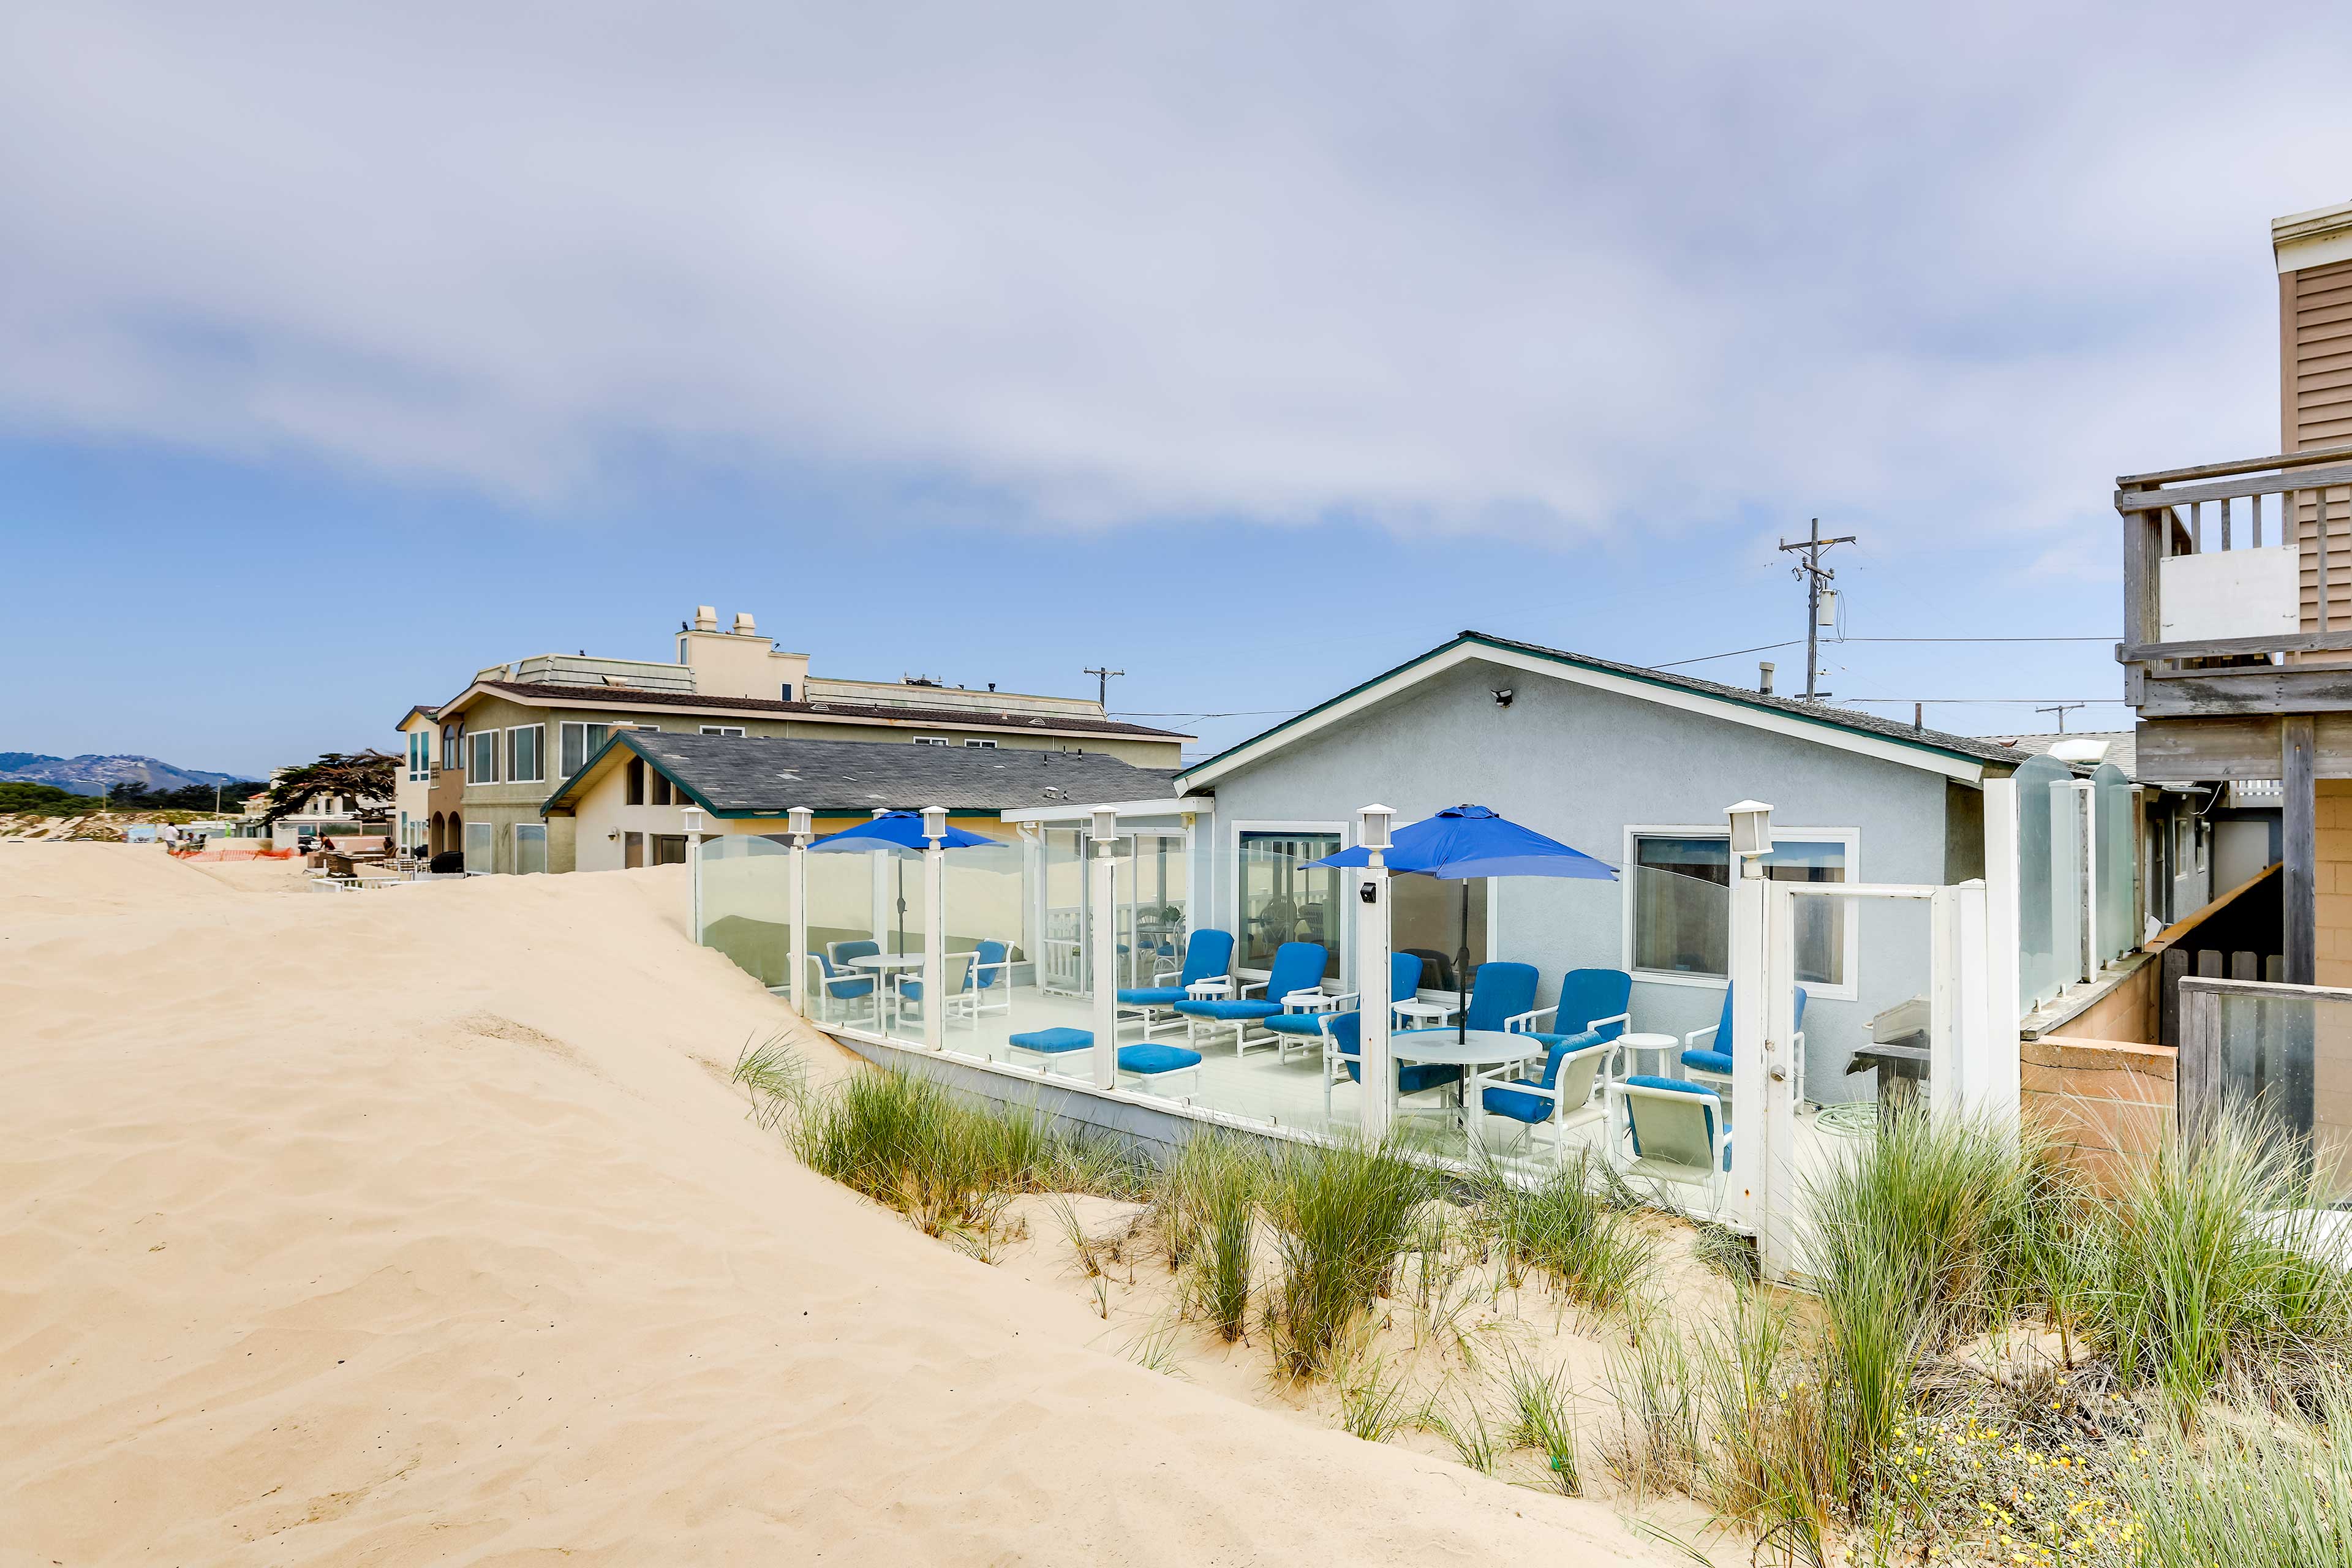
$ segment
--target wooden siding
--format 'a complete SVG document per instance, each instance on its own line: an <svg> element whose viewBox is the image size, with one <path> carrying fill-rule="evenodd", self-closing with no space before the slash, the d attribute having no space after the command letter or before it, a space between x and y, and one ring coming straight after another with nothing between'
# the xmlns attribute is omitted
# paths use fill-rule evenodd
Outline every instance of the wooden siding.
<svg viewBox="0 0 2352 1568"><path fill-rule="evenodd" d="M2352 259L2281 274L2282 451L2291 452L2352 443ZM2328 627L2352 626L2352 491L2327 493L2326 526ZM2301 624L2305 632L2319 630L2320 532L2317 496L2307 492L2295 497L2298 547L2301 560ZM2342 662L2342 654L2317 656L2315 662Z"/></svg>

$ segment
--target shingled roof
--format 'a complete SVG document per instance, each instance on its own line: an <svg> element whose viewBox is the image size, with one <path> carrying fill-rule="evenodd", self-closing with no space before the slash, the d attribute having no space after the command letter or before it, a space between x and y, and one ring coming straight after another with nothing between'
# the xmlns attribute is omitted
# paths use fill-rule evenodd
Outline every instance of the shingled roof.
<svg viewBox="0 0 2352 1568"><path fill-rule="evenodd" d="M771 815L804 805L821 814L940 806L959 812L991 812L1069 800L1084 803L1164 799L1173 795L1174 770L1140 768L1102 754L1010 748L986 748L625 731L616 732L580 773L556 790L541 808L542 815L568 806L600 776L633 754L643 757L704 809L720 816Z"/></svg>

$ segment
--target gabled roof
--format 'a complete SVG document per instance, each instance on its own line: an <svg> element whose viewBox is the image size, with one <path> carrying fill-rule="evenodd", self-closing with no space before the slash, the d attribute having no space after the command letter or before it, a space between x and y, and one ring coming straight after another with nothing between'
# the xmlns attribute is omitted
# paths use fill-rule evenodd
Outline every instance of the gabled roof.
<svg viewBox="0 0 2352 1568"><path fill-rule="evenodd" d="M1454 639L1183 771L1177 781L1184 792L1202 788L1281 749L1467 661L1484 661L1592 687L1924 769L1970 783L2004 773L2027 760L2030 753L1991 740L1925 730L1829 704L1767 696L1753 690L1465 629Z"/></svg>
<svg viewBox="0 0 2352 1568"><path fill-rule="evenodd" d="M2048 754L2059 742L2104 742L2106 749L2098 761L2112 762L2136 782L2139 782L2137 768L2137 731L2128 730L2117 731L2077 731L2001 736L1996 738L2031 754ZM2087 772L2096 763L2085 763L2078 760L2067 759L2080 772Z"/></svg>
<svg viewBox="0 0 2352 1568"><path fill-rule="evenodd" d="M943 747L873 742L682 734L648 731L617 731L578 773L557 788L541 808L541 814L575 805L579 796L631 757L642 757L701 808L723 818L775 815L803 805L821 814L940 806L954 811L989 813L1064 800L1126 801L1170 796L1173 770L1140 768L1098 753L1062 752L1034 749Z"/></svg>
<svg viewBox="0 0 2352 1568"><path fill-rule="evenodd" d="M528 703L593 710L681 710L717 716L733 715L861 724L882 722L915 728L936 728L1061 736L1097 736L1184 741L1191 735L1113 721L1082 716L943 708L932 709L836 701L800 701L725 697L641 688L556 683L478 680L441 710L453 712L484 693Z"/></svg>

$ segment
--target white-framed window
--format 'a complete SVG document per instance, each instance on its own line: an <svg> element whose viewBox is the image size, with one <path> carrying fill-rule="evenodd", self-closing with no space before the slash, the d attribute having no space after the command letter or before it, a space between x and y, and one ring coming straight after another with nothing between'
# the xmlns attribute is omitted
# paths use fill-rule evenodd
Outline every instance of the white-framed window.
<svg viewBox="0 0 2352 1568"><path fill-rule="evenodd" d="M467 784L494 783L498 781L498 769L500 732L492 730L469 732L465 738L467 745Z"/></svg>
<svg viewBox="0 0 2352 1568"><path fill-rule="evenodd" d="M1227 902L1236 936L1235 970L1259 978L1269 973L1275 952L1286 941L1319 942L1330 952L1326 979L1345 979L1344 958L1349 938L1348 873L1333 868L1311 868L1308 863L1347 847L1350 836L1347 823L1237 821L1233 825L1234 875Z"/></svg>
<svg viewBox="0 0 2352 1568"><path fill-rule="evenodd" d="M577 773L586 762L602 749L613 729L626 729L625 725L611 726L602 723L577 721L564 721L559 727L561 775L567 779Z"/></svg>
<svg viewBox="0 0 2352 1568"><path fill-rule="evenodd" d="M428 731L411 731L407 740L407 774L409 782L420 782L429 778L430 735Z"/></svg>
<svg viewBox="0 0 2352 1568"><path fill-rule="evenodd" d="M507 731L507 780L515 783L544 782L544 724L515 727Z"/></svg>
<svg viewBox="0 0 2352 1568"><path fill-rule="evenodd" d="M514 826L512 868L515 874L544 874L547 869L547 829L543 824L519 824Z"/></svg>
<svg viewBox="0 0 2352 1568"><path fill-rule="evenodd" d="M982 738L965 738L961 743L965 749L997 749L999 743L994 739Z"/></svg>
<svg viewBox="0 0 2352 1568"><path fill-rule="evenodd" d="M947 737L930 736L919 736L913 738L913 743L919 745L947 747L952 743Z"/></svg>
<svg viewBox="0 0 2352 1568"><path fill-rule="evenodd" d="M1622 963L1638 980L1717 987L1727 983L1731 857L1725 826L1634 826L1625 828ZM1858 928L1842 900L1808 898L1797 900L1796 978L1815 999L1853 1000L1858 995ZM1832 883L1859 879L1859 833L1853 829L1776 828L1772 851L1761 863L1770 879Z"/></svg>
<svg viewBox="0 0 2352 1568"><path fill-rule="evenodd" d="M746 733L742 726L705 725L700 726L699 732L704 735L715 735L741 737Z"/></svg>

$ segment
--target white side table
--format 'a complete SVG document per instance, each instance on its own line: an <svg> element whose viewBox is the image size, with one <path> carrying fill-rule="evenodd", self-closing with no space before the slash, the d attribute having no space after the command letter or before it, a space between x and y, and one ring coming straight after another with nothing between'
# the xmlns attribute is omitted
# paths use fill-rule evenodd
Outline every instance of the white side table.
<svg viewBox="0 0 2352 1568"><path fill-rule="evenodd" d="M1666 1034L1631 1032L1621 1035L1612 1044L1626 1053L1655 1053L1660 1059L1646 1068L1636 1063L1634 1069L1637 1073L1645 1072L1653 1076L1674 1077L1670 1070L1674 1054L1681 1043L1677 1037Z"/></svg>
<svg viewBox="0 0 2352 1568"><path fill-rule="evenodd" d="M1229 977L1213 977L1194 982L1187 986L1187 997L1193 1000L1229 999L1233 993L1233 983Z"/></svg>
<svg viewBox="0 0 2352 1568"><path fill-rule="evenodd" d="M1391 1003L1391 1013L1404 1021L1406 1028L1423 1028L1442 1026L1451 1021L1461 1010L1457 1004L1409 999Z"/></svg>

